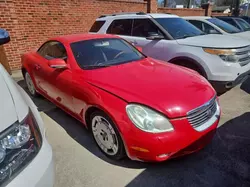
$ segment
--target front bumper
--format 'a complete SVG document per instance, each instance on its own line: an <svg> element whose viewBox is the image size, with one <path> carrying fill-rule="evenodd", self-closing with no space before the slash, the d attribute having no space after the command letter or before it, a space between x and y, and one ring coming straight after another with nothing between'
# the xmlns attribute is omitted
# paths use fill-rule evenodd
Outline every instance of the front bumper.
<svg viewBox="0 0 250 187"><path fill-rule="evenodd" d="M162 161L194 152L200 150L210 142L217 128L220 119L217 120L209 127L205 130L201 132L196 131L190 124L186 119L181 119L179 120L175 120L171 121L175 129L173 132L170 132L155 134L143 132L139 130L133 137L126 138L126 142L127 152L129 157L134 160L151 161Z"/></svg>
<svg viewBox="0 0 250 187"><path fill-rule="evenodd" d="M210 82L217 92L222 93L238 85L239 84L243 83L246 79L247 80L250 75L250 70L238 76L235 80L231 81L210 81Z"/></svg>
<svg viewBox="0 0 250 187"><path fill-rule="evenodd" d="M15 177L7 186L8 187L53 187L54 181L54 173L53 160L52 151L50 146L45 138L42 146L38 154L37 155L28 166Z"/></svg>

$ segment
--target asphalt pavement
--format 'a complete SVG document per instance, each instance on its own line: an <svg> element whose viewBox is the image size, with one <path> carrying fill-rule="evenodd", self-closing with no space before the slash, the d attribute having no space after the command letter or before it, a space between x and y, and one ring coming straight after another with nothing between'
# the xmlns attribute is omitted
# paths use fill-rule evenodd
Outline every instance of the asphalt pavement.
<svg viewBox="0 0 250 187"><path fill-rule="evenodd" d="M89 186L100 187L137 186L135 187L144 186L156 187L165 186L190 186L194 187L213 186L228 187L226 186L239 187L245 187L250 186L250 88L250 78L242 84L236 87L219 97L222 110L222 116L219 127L213 140L209 145L199 152L183 157L161 163L142 163L125 159L121 161L113 161L105 157L97 148L89 132L84 128L82 124L42 97L36 98L32 98L40 111L44 121L47 131L47 137L53 149L55 164L55 170L56 174L55 187L78 187ZM25 89L27 90L19 72L13 74L14 79Z"/></svg>

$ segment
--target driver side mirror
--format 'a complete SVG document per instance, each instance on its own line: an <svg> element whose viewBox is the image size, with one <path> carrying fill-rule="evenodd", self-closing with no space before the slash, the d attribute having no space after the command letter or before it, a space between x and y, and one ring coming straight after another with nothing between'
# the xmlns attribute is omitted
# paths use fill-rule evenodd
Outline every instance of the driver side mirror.
<svg viewBox="0 0 250 187"><path fill-rule="evenodd" d="M48 64L51 68L58 69L66 69L67 68L67 64L66 63L63 59L57 58L55 59L53 59L49 60Z"/></svg>
<svg viewBox="0 0 250 187"><path fill-rule="evenodd" d="M0 45L7 43L10 41L10 37L9 34L6 30L2 29L0 29Z"/></svg>
<svg viewBox="0 0 250 187"><path fill-rule="evenodd" d="M159 40L164 39L164 36L160 35L156 33L149 33L148 37L145 38L148 40Z"/></svg>

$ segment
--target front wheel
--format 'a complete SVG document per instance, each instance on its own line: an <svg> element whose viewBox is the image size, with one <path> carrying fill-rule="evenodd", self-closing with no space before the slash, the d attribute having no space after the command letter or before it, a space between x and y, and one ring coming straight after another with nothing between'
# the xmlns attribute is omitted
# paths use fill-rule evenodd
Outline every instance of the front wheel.
<svg viewBox="0 0 250 187"><path fill-rule="evenodd" d="M96 111L91 114L91 131L96 143L101 151L108 157L112 159L118 160L124 157L125 155L125 151L123 143L120 135L115 125L112 121L105 113L100 111Z"/></svg>
<svg viewBox="0 0 250 187"><path fill-rule="evenodd" d="M28 88L28 90L31 96L32 95L34 97L36 97L38 94L36 91L35 87L31 78L28 72L25 72L25 81Z"/></svg>

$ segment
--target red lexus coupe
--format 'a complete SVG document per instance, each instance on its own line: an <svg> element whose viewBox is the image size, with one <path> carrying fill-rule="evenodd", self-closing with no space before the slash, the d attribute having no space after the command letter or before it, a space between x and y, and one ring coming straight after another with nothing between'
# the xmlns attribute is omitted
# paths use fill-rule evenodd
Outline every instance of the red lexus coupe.
<svg viewBox="0 0 250 187"><path fill-rule="evenodd" d="M161 161L191 153L204 147L213 137L220 118L220 109L215 91L205 79L197 73L191 70L147 57L133 46L119 37L106 35L79 34L53 38L44 43L37 51L22 55L22 72L27 84L29 91L32 96L40 94L83 123L91 132L100 150L107 156L113 159L119 159L127 155L130 159L149 161Z"/></svg>

